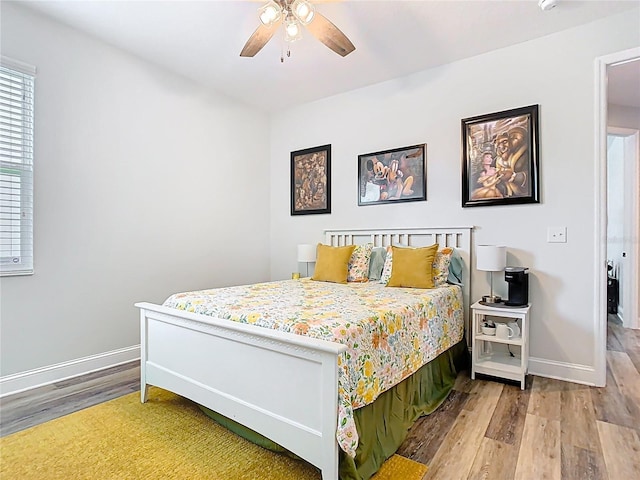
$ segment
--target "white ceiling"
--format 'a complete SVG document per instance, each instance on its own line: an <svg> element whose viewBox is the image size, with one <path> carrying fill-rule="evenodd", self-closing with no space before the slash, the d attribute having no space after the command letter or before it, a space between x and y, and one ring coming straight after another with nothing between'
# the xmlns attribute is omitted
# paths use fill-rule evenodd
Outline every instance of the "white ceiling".
<svg viewBox="0 0 640 480"><path fill-rule="evenodd" d="M639 4L639 0L612 1L591 1L560 0L556 8L544 12L537 6L537 0L494 1L403 1L399 0L317 1L315 8L344 32L357 47L353 53L343 58L328 49L308 33L291 47L291 57L280 62L283 41L278 33L254 58L241 58L239 54L245 42L258 25L256 10L261 4L260 0L194 1L28 1L21 3L145 59L180 73L225 94L267 111L274 111L394 78L549 34L631 9Z"/></svg>
<svg viewBox="0 0 640 480"><path fill-rule="evenodd" d="M608 85L607 90L608 98L608 102L613 104L640 108L640 59L627 62L621 64L610 66L607 73L608 77Z"/></svg>

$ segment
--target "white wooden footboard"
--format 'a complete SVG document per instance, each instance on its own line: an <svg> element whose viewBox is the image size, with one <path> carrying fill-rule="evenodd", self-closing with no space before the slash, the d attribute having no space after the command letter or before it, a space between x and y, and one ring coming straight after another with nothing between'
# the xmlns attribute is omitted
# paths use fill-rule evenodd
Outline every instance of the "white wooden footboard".
<svg viewBox="0 0 640 480"><path fill-rule="evenodd" d="M184 396L260 433L321 469L323 480L338 480L338 444L336 438L338 411L338 356L347 349L345 345L187 312L148 303L136 303L141 310L141 399L145 403L148 385L154 385ZM325 230L325 243L337 245L371 242L376 246L391 245L421 246L436 243L457 248L463 260L465 320L467 326L470 287L471 235L472 227L448 227L444 228Z"/></svg>
<svg viewBox="0 0 640 480"><path fill-rule="evenodd" d="M337 422L338 380L337 357L346 349L344 345L172 309L148 303L136 303L141 310L141 401L146 402L148 385L155 385L190 399L242 424L265 436L321 469L323 480L336 480L338 476L338 445L336 439Z"/></svg>

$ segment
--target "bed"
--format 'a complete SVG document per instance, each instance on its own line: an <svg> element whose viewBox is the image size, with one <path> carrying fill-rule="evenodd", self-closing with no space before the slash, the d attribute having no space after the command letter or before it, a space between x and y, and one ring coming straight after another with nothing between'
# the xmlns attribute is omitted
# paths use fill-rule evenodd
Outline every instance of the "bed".
<svg viewBox="0 0 640 480"><path fill-rule="evenodd" d="M246 315L241 323L211 306L199 308L210 292L190 292L171 296L165 306L139 302L141 326L141 401L145 403L149 386L154 385L176 393L260 434L319 468L324 480L338 479L340 458L352 458L358 443L353 411L371 400L373 405L380 400L375 398L358 399L355 386L344 377L354 370L345 364L345 358L353 356L353 345L328 340L328 336L318 335L314 338L292 328L273 329L254 324ZM446 298L460 299L462 306L456 316L467 328L470 285L468 268L471 252L471 227L368 230L330 230L325 232L325 244L335 246L370 243L376 246L425 246L437 243L442 247L453 247L463 261L463 285L438 288L439 302L454 302ZM243 295L253 295L264 289L283 290L291 298L314 282L304 279L235 287ZM383 293L383 285L344 285L360 303ZM395 377L404 383L412 378L408 370ZM379 386L373 398L386 392L387 386ZM449 344L460 339L451 333ZM256 297L256 303L264 303L261 297ZM326 284L328 290L339 288ZM417 356L412 363L422 361ZM451 320L443 318L443 325ZM453 329L448 325L442 329Z"/></svg>

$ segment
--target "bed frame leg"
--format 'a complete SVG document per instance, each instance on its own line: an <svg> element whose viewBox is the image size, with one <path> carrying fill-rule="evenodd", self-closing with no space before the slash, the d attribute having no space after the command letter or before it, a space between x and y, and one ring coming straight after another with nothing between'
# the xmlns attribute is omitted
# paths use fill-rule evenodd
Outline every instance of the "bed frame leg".
<svg viewBox="0 0 640 480"><path fill-rule="evenodd" d="M141 308L140 311L140 331L141 335L140 354L140 385L141 403L146 403L148 396L148 389L149 387L146 382L146 372L147 350L148 334L147 336L148 322L145 309Z"/></svg>
<svg viewBox="0 0 640 480"><path fill-rule="evenodd" d="M329 456L328 460L324 466L321 470L322 480L338 480L338 446L336 441L334 439L334 448L331 449L333 455Z"/></svg>
<svg viewBox="0 0 640 480"><path fill-rule="evenodd" d="M148 398L148 392L149 386L145 384L147 383L142 382L141 387L141 403L146 403L146 402Z"/></svg>
<svg viewBox="0 0 640 480"><path fill-rule="evenodd" d="M321 473L322 475L322 480L338 480L338 470L337 465L335 469L331 468L332 469L328 468L322 469ZM334 472L333 473L329 470L334 470Z"/></svg>

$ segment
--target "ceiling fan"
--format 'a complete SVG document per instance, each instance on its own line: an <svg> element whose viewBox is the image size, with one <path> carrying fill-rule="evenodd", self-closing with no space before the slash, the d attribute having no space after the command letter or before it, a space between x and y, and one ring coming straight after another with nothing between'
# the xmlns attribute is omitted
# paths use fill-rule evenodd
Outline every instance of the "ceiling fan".
<svg viewBox="0 0 640 480"><path fill-rule="evenodd" d="M284 42L293 42L301 38L303 25L320 41L329 48L343 57L355 50L354 46L344 33L337 28L331 21L315 10L314 6L307 0L268 0L263 6L258 9L258 16L261 23L245 44L240 54L243 57L253 57L260 51L273 36L280 24L284 22Z"/></svg>

